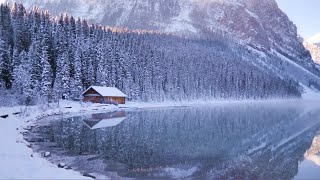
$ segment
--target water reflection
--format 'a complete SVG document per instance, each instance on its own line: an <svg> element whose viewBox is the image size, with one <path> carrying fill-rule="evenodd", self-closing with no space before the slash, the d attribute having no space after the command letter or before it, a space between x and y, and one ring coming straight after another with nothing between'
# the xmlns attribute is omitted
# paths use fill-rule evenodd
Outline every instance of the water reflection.
<svg viewBox="0 0 320 180"><path fill-rule="evenodd" d="M84 118L83 121L90 129L97 129L111 127L115 126L119 124L126 119L124 111L117 111L115 112L107 113L93 114L89 117Z"/></svg>
<svg viewBox="0 0 320 180"><path fill-rule="evenodd" d="M290 106L286 104L276 104L266 105L257 104L251 105L239 104L237 105L202 107L193 107L126 112L118 113L118 116L110 114L100 114L89 117L75 117L52 122L50 126L42 130L43 136L58 143L62 147L69 149L80 154L87 152L100 154L106 159L112 160L124 164L128 169L120 175L132 177L150 177L179 178L192 177L196 179L229 178L242 179L246 178L253 179L292 179L298 172L298 164L302 159L306 151L311 145L316 131L320 129L319 121L320 110L308 109L304 106L297 104ZM99 125L91 122L105 122Z"/></svg>
<svg viewBox="0 0 320 180"><path fill-rule="evenodd" d="M319 179L320 177L320 135L317 135L313 140L310 149L308 149L304 155L304 159L300 165L299 163L299 170L297 176L296 175L295 179Z"/></svg>

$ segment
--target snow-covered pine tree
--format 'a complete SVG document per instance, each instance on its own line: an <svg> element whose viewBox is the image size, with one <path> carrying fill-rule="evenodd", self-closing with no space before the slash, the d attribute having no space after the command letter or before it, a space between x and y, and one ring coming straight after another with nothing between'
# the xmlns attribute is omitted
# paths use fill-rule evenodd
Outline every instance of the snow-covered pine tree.
<svg viewBox="0 0 320 180"><path fill-rule="evenodd" d="M11 88L12 78L12 63L10 54L10 50L5 41L1 38L0 39L0 79L2 80L4 87L4 88L9 89Z"/></svg>
<svg viewBox="0 0 320 180"><path fill-rule="evenodd" d="M61 62L62 67L61 68L62 85L61 86L62 94L62 98L65 99L70 99L70 64L68 59L68 55L65 51L62 56L60 60Z"/></svg>
<svg viewBox="0 0 320 180"><path fill-rule="evenodd" d="M48 49L48 36L47 38L45 33L41 44L42 46L42 50L41 63L42 67L41 80L41 97L39 100L41 103L50 105L49 104L49 103L52 97L51 92L52 94L52 81L51 77L52 77L51 71L51 67L49 62Z"/></svg>
<svg viewBox="0 0 320 180"><path fill-rule="evenodd" d="M105 44L102 42L100 42L97 47L97 57L98 61L97 70L97 75L96 80L99 85L106 87L107 85L108 77L108 73L107 62Z"/></svg>
<svg viewBox="0 0 320 180"><path fill-rule="evenodd" d="M79 99L84 89L83 90L81 67L81 53L78 47L75 52L74 62L73 65L74 73L73 77L73 81L71 81L71 85L69 86L73 87L71 89L72 98L75 99Z"/></svg>

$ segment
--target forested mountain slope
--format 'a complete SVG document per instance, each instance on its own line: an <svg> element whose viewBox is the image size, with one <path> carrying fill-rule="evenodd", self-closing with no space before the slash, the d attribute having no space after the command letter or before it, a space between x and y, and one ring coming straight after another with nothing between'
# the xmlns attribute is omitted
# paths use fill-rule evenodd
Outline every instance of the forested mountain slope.
<svg viewBox="0 0 320 180"><path fill-rule="evenodd" d="M186 38L158 33L135 31L130 31L118 29L107 29L101 26L90 25L84 20L76 20L72 17L64 15L54 19L47 13L36 8L28 13L21 4L15 4L12 8L7 5L1 5L0 12L0 46L1 50L0 59L0 86L2 90L16 95L24 103L36 102L40 101L45 102L62 98L70 99L79 97L83 90L91 85L114 86L126 92L131 100L156 101L218 98L251 99L294 97L300 96L301 92L298 83L291 78L278 75L264 67L259 67L251 60L257 58L256 54L249 51L240 44L234 42L228 38L218 34L210 39L203 40Z"/></svg>
<svg viewBox="0 0 320 180"><path fill-rule="evenodd" d="M41 0L20 0L29 10L35 5L48 10L52 13L57 16L62 12L66 12L76 17L81 17L86 19L93 23L97 23L114 27L122 27L132 29L154 30L162 32L173 33L190 37L210 37L217 32L221 32L237 41L264 52L269 52L273 50L300 64L305 67L310 69L314 68L310 55L305 49L297 37L297 28L290 20L285 13L280 10L275 0L133 0ZM7 0L11 3L15 0Z"/></svg>

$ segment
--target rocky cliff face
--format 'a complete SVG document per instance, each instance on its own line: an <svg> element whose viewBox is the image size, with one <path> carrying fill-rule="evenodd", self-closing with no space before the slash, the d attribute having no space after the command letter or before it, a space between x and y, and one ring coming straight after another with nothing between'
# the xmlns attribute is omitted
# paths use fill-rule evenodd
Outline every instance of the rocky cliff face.
<svg viewBox="0 0 320 180"><path fill-rule="evenodd" d="M105 25L123 27L134 29L156 30L157 31L174 33L182 35L202 37L209 36L217 32L220 34L225 34L239 42L250 46L261 51L270 52L274 50L291 59L307 66L312 66L312 61L309 53L305 49L302 43L298 40L296 27L283 12L279 9L275 0L176 0L80 0L21 0L23 4L30 8L34 5L47 9L57 16L61 12L67 12L76 17L82 17L87 19L91 22L101 23Z"/></svg>

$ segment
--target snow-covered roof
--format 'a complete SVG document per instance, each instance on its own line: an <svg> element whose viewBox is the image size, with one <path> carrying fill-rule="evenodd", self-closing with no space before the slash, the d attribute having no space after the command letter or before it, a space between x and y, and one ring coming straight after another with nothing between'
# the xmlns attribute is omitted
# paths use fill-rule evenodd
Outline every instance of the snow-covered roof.
<svg viewBox="0 0 320 180"><path fill-rule="evenodd" d="M96 86L92 86L88 88L83 94L84 94L89 90L92 88L93 89L102 96L117 97L127 97L127 95L123 93L123 92L118 89L114 87L106 87Z"/></svg>

